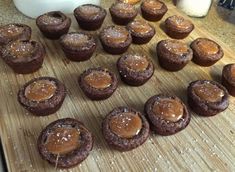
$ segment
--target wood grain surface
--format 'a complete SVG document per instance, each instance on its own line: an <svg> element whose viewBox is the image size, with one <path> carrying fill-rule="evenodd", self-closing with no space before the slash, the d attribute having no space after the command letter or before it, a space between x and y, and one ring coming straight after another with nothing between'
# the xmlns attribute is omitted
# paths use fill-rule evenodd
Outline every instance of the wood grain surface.
<svg viewBox="0 0 235 172"><path fill-rule="evenodd" d="M32 21L30 24L33 30L33 39L38 41L45 45L47 51L47 55L42 69L35 73L27 75L23 75L15 74L1 59L0 64L0 95L1 99L0 110L0 132L4 151L9 171L36 171L40 172L47 171L55 171L56 169L45 161L41 159L37 151L36 142L40 132L46 125L55 120L61 118L70 117L82 120L89 130L94 134L95 140L94 148L90 155L83 163L72 169L63 171L155 171L235 171L235 122L235 98L230 97L230 106L226 111L216 116L208 118L200 117L193 113L191 122L187 128L181 132L172 136L164 137L152 134L146 143L134 150L129 152L121 153L110 148L105 142L100 129L102 120L109 111L118 106L129 106L141 111L147 99L153 95L160 93L168 93L178 95L185 103L187 102L186 91L188 84L192 81L199 79L212 79L219 82L223 65L230 63L235 62L233 51L224 43L219 39L211 34L202 26L197 23L195 29L188 38L183 41L189 44L193 40L199 37L207 37L213 39L223 47L225 54L224 58L213 66L207 68L199 66L191 62L182 70L178 72L169 72L162 69L158 64L155 49L157 42L168 37L162 29L162 23L166 17L175 14L180 14L173 5L167 3L169 10L161 22L150 23L155 27L157 33L150 43L141 46L132 44L128 52L140 52L148 54L152 59L156 68L154 76L144 86L138 87L131 87L126 85L120 81L118 89L111 98L103 101L92 101L87 99L79 87L77 81L78 76L87 68L100 66L108 68L117 74L116 63L119 56L110 55L104 52L100 44L99 45L96 52L90 60L81 63L71 62L66 59L57 41L52 41L44 38L36 27ZM17 93L20 87L26 82L35 77L40 76L52 76L57 78L65 84L68 90L68 94L61 109L55 114L45 117L35 117L22 108L17 101ZM80 30L72 16L73 20L71 31L76 31ZM102 27L112 24L109 13ZM97 37L99 31L92 33Z"/></svg>

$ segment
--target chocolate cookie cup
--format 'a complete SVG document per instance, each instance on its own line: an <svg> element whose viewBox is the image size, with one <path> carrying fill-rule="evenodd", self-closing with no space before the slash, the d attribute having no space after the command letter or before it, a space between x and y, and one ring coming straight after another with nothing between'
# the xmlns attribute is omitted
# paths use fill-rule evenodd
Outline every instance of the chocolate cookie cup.
<svg viewBox="0 0 235 172"><path fill-rule="evenodd" d="M179 39L183 39L185 38L193 31L194 27L194 26L191 21L188 20L180 16L174 15L175 16L168 17L165 22L165 30L168 36L170 36L172 38Z"/></svg>
<svg viewBox="0 0 235 172"><path fill-rule="evenodd" d="M97 45L96 41L93 36L85 33L79 32L71 32L73 33L69 33L62 36L60 40L60 44L67 58L73 61L85 61L91 58L95 50Z"/></svg>
<svg viewBox="0 0 235 172"><path fill-rule="evenodd" d="M80 76L78 81L80 87L86 96L92 100L101 100L109 98L115 91L116 90L118 85L118 81L116 75L108 70L100 67L98 68L91 68L83 72Z"/></svg>
<svg viewBox="0 0 235 172"><path fill-rule="evenodd" d="M112 54L121 54L127 51L132 42L132 38L130 33L129 32L125 27L117 26L108 26L101 31L100 36L100 40L104 50L109 53Z"/></svg>
<svg viewBox="0 0 235 172"><path fill-rule="evenodd" d="M127 25L127 29L130 31L132 38L133 43L138 44L144 44L149 42L155 34L155 28L148 23L143 20L134 20Z"/></svg>
<svg viewBox="0 0 235 172"><path fill-rule="evenodd" d="M87 158L89 154L93 147L93 138L91 133L83 124L83 123L75 119L69 118L63 118L65 119L60 119L51 123L41 132L37 142L38 150L42 158L57 168L70 168L75 166L79 164Z"/></svg>
<svg viewBox="0 0 235 172"><path fill-rule="evenodd" d="M229 106L228 93L228 92L225 87L224 87L220 84L214 81L204 80L196 80L198 81L191 82L189 86L187 91L188 97L188 103L192 110L199 115L204 116L213 116L223 111Z"/></svg>
<svg viewBox="0 0 235 172"><path fill-rule="evenodd" d="M109 145L116 149L120 151L129 151L136 148L144 143L147 139L149 135L149 124L145 117L138 111L132 108L126 107L118 107L111 111L105 118L102 124L102 132L105 139L108 144Z"/></svg>
<svg viewBox="0 0 235 172"><path fill-rule="evenodd" d="M119 2L118 1L112 5L109 9L113 22L119 25L125 25L129 23L131 21L136 17L138 13L136 8L132 5L127 3Z"/></svg>
<svg viewBox="0 0 235 172"><path fill-rule="evenodd" d="M167 39L169 40L163 40L158 43L157 46L156 51L157 49L157 54L160 66L167 70L172 71L178 71L184 68L189 62L193 57L193 53L191 49L184 43L180 41L175 40L171 40Z"/></svg>
<svg viewBox="0 0 235 172"><path fill-rule="evenodd" d="M85 30L96 30L100 28L101 26L102 25L107 13L106 10L99 6L98 6L91 4L85 4L78 7L74 10L74 15L80 27Z"/></svg>
<svg viewBox="0 0 235 172"><path fill-rule="evenodd" d="M136 4L140 2L140 0L117 0L120 2L127 3L132 5Z"/></svg>
<svg viewBox="0 0 235 172"><path fill-rule="evenodd" d="M141 6L141 10L143 18L147 19L145 20L154 21L158 21L162 19L162 18L168 10L167 6L162 1L154 0L146 0L142 2Z"/></svg>
<svg viewBox="0 0 235 172"><path fill-rule="evenodd" d="M1 53L2 55L2 59L12 68L15 73L22 74L27 74L32 73L40 69L43 63L45 54L46 53L44 47L39 43L35 41L23 40L17 40L9 43L3 48Z"/></svg>
<svg viewBox="0 0 235 172"><path fill-rule="evenodd" d="M214 64L223 57L224 54L222 48L215 42L209 39L205 38L198 38L191 43L191 47L193 51L193 62L201 66L205 66L206 67L210 66Z"/></svg>
<svg viewBox="0 0 235 172"><path fill-rule="evenodd" d="M222 75L222 85L227 88L228 91L230 95L234 96L235 98L235 64L227 64L229 65L225 65L223 68Z"/></svg>
<svg viewBox="0 0 235 172"><path fill-rule="evenodd" d="M131 53L121 56L117 62L117 68L121 77L122 81L128 84L129 85L136 86L140 86L146 83L152 76L154 72L154 66L152 62L146 55L140 54L129 54Z"/></svg>
<svg viewBox="0 0 235 172"><path fill-rule="evenodd" d="M146 102L145 107L146 118L147 118L150 124L150 128L158 134L161 135L165 136L174 134L186 128L190 121L191 117L191 115L186 106L178 97L164 94L160 94L152 97Z"/></svg>
<svg viewBox="0 0 235 172"><path fill-rule="evenodd" d="M37 116L44 116L52 114L59 110L65 98L66 94L66 89L63 83L61 83L58 79L50 77L40 77L31 80L28 82L19 90L18 95L18 100L21 105L26 109L33 114Z"/></svg>
<svg viewBox="0 0 235 172"><path fill-rule="evenodd" d="M3 25L5 26L0 26L0 46L3 46L7 44L12 41L19 40L17 39L24 40L30 40L32 31L30 27L24 24L12 23L11 24Z"/></svg>
<svg viewBox="0 0 235 172"><path fill-rule="evenodd" d="M46 38L51 39L59 39L60 37L68 32L71 24L71 19L61 12L59 11L52 11L39 16L38 18L37 16L36 22L37 26L41 32Z"/></svg>

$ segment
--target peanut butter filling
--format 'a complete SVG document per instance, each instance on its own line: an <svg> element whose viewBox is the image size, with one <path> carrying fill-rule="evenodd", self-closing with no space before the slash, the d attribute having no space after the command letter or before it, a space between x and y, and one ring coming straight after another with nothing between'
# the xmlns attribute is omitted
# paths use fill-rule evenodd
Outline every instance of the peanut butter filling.
<svg viewBox="0 0 235 172"><path fill-rule="evenodd" d="M219 102L221 101L223 96L225 95L223 90L221 89L217 86L208 82L204 82L206 83L199 84L194 86L193 89L194 93L199 97L204 100L210 102Z"/></svg>
<svg viewBox="0 0 235 172"><path fill-rule="evenodd" d="M25 90L25 94L26 98L27 98L32 101L36 101L38 102L47 100L51 98L55 93L57 88L55 83L53 81L45 80L39 80L37 81L36 81L27 86Z"/></svg>
<svg viewBox="0 0 235 172"><path fill-rule="evenodd" d="M129 26L132 32L135 32L141 34L145 34L150 32L153 28L146 22L140 20L136 20L132 22L131 22Z"/></svg>
<svg viewBox="0 0 235 172"><path fill-rule="evenodd" d="M17 41L14 42L7 47L9 48L7 48L10 53L10 54L16 58L20 58L29 57L33 54L34 50L35 47L33 46L31 42Z"/></svg>
<svg viewBox="0 0 235 172"><path fill-rule="evenodd" d="M149 64L149 62L145 56L139 55L135 54L137 55L128 55L125 59L125 65L130 69L136 71L142 71L146 70Z"/></svg>
<svg viewBox="0 0 235 172"><path fill-rule="evenodd" d="M132 4L132 5L137 3L141 1L139 0L119 0L120 2L129 3L127 4Z"/></svg>
<svg viewBox="0 0 235 172"><path fill-rule="evenodd" d="M177 100L168 98L164 98L155 102L153 106L153 110L154 114L159 116L166 120L173 122L177 122L178 121L183 117L184 113L184 108L182 104Z"/></svg>
<svg viewBox="0 0 235 172"><path fill-rule="evenodd" d="M146 0L146 2L145 0L143 4L144 8L146 8L154 11L155 10L160 10L162 8L163 4L157 0Z"/></svg>
<svg viewBox="0 0 235 172"><path fill-rule="evenodd" d="M199 50L203 52L205 54L212 55L218 53L219 49L218 45L215 43L209 40L207 40L203 39L199 41L197 45Z"/></svg>
<svg viewBox="0 0 235 172"><path fill-rule="evenodd" d="M48 151L53 154L60 155L64 155L69 153L79 148L80 144L80 133L78 129L73 128L69 128L61 127L62 128L58 128L54 129L51 133L50 132L45 143L45 146Z"/></svg>
<svg viewBox="0 0 235 172"><path fill-rule="evenodd" d="M74 33L72 34L67 34L63 39L63 43L68 46L71 46L76 48L76 47L80 48L78 47L83 47L85 45L89 42L89 36L81 33Z"/></svg>
<svg viewBox="0 0 235 172"><path fill-rule="evenodd" d="M137 135L138 135L142 128L142 121L140 117L136 114L134 114L130 112L124 112L124 113L117 115L113 116L110 121L109 125L112 132L118 136L122 138L131 138Z"/></svg>
<svg viewBox="0 0 235 172"><path fill-rule="evenodd" d="M184 54L188 52L188 48L187 45L180 41L172 40L167 40L164 45L166 46L164 47L168 48L166 49L173 53L179 55L180 55Z"/></svg>
<svg viewBox="0 0 235 172"><path fill-rule="evenodd" d="M177 28L182 29L186 29L190 28L192 24L191 23L189 20L187 20L180 16L175 15L175 16L170 17L169 20L170 22L174 23Z"/></svg>
<svg viewBox="0 0 235 172"><path fill-rule="evenodd" d="M125 28L119 27L111 27L105 30L105 34L104 36L108 43L114 44L118 44L123 43L127 40L129 33Z"/></svg>
<svg viewBox="0 0 235 172"><path fill-rule="evenodd" d="M102 71L92 71L91 73L86 76L85 77L84 79L87 84L92 87L98 89L104 89L110 87L112 83L112 78L108 72Z"/></svg>

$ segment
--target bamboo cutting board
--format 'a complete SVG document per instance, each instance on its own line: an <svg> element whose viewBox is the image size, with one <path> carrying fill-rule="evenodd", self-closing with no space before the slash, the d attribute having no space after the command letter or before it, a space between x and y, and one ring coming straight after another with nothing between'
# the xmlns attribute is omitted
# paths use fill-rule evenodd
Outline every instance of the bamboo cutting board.
<svg viewBox="0 0 235 172"><path fill-rule="evenodd" d="M152 23L156 30L156 35L148 44L140 46L138 45L131 45L129 52L140 52L148 54L152 59L156 68L154 76L144 86L138 87L131 87L126 85L120 81L118 89L111 98L103 101L92 101L87 99L79 87L77 81L78 76L87 68L100 66L108 68L118 75L115 64L119 56L110 55L104 52L100 44L99 45L96 52L90 60L81 63L71 62L66 59L57 41L52 41L44 38L38 30L35 24L31 25L33 32L33 38L45 45L47 51L47 55L42 69L35 73L27 75L23 75L15 74L1 59L0 64L0 72L1 76L0 85L0 95L1 99L0 110L0 131L4 151L9 171L36 171L40 172L47 171L55 171L54 167L50 165L40 157L37 151L36 141L42 129L51 122L60 118L71 117L81 120L93 134L95 138L95 142L93 150L85 161L76 167L67 171L161 171L235 171L235 104L235 98L230 97L230 106L226 111L216 116L208 118L200 117L193 113L191 122L187 128L181 132L172 136L165 137L152 134L148 140L141 147L129 152L121 153L110 148L105 142L100 129L102 120L109 111L118 106L129 106L141 111L143 111L144 104L149 97L159 93L166 93L178 95L186 104L186 91L188 84L192 81L199 79L209 79L219 81L220 79L222 68L225 64L235 62L232 51L222 42L202 28L196 27L195 29L185 41L189 44L193 40L199 37L207 37L213 39L223 47L225 54L224 58L213 66L206 68L201 67L191 62L182 70L178 72L169 72L161 68L158 64L155 49L157 42L168 37L163 31L161 23L169 16L175 14L180 14L173 5L168 5L169 10L161 22ZM55 114L45 117L37 117L30 114L20 106L17 100L17 92L22 85L31 79L40 76L52 76L57 78L65 84L68 90L68 94L61 109ZM109 13L102 27L112 24ZM73 17L73 23L71 27L71 31L79 31L78 27ZM93 34L98 37L98 31Z"/></svg>

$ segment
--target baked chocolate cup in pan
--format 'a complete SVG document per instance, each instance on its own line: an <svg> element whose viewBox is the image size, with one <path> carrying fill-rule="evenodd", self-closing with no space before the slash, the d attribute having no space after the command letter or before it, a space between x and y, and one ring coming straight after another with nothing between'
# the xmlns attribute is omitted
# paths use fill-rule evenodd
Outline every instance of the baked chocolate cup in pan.
<svg viewBox="0 0 235 172"><path fill-rule="evenodd" d="M35 41L23 40L18 40L8 43L2 50L2 59L12 68L15 73L23 74L27 74L32 73L40 69L43 63L45 54L46 53L44 47L39 43Z"/></svg>
<svg viewBox="0 0 235 172"><path fill-rule="evenodd" d="M82 90L86 96L92 100L101 100L109 98L115 91L116 90L118 85L118 81L116 75L108 70L100 67L98 68L91 68L85 71L80 75L79 80L79 85Z"/></svg>
<svg viewBox="0 0 235 172"><path fill-rule="evenodd" d="M214 81L204 80L196 80L198 81L191 82L189 86L187 91L188 97L188 103L192 110L199 115L204 116L213 116L225 110L229 106L229 102L228 97L229 97L228 92L225 87L224 87L220 84Z"/></svg>
<svg viewBox="0 0 235 172"><path fill-rule="evenodd" d="M129 85L136 86L140 86L146 83L152 76L154 72L154 66L152 62L146 55L134 53L133 54L129 53L122 56L121 56L117 62L117 68L121 77L122 81L123 81Z"/></svg>
<svg viewBox="0 0 235 172"><path fill-rule="evenodd" d="M52 11L39 16L36 20L36 23L39 29L45 37L49 38L50 39L59 39L60 37L68 32L71 24L71 19L61 12L59 11Z"/></svg>
<svg viewBox="0 0 235 172"><path fill-rule="evenodd" d="M89 154L93 147L93 138L91 133L83 124L83 123L75 119L69 118L63 118L65 119L60 119L49 124L46 128L42 130L37 142L38 150L42 158L57 168L70 168L75 166L79 164L87 158Z"/></svg>
<svg viewBox="0 0 235 172"><path fill-rule="evenodd" d="M157 54L160 66L167 70L172 71L178 71L184 68L189 62L193 57L193 53L191 49L184 43L180 41L175 40L171 40L167 39L169 40L163 40L158 43L157 46L156 51L157 49Z"/></svg>
<svg viewBox="0 0 235 172"><path fill-rule="evenodd" d="M155 34L155 30L153 26L152 26L148 23L143 20L135 20L131 22L127 25L127 28L130 32L132 36L132 39L133 43L138 44L144 44L149 42Z"/></svg>
<svg viewBox="0 0 235 172"><path fill-rule="evenodd" d="M235 96L235 64L227 64L229 65L225 65L223 68L222 75L222 85L227 88L228 91L230 95Z"/></svg>
<svg viewBox="0 0 235 172"><path fill-rule="evenodd" d="M91 4L85 4L78 7L74 10L74 15L80 27L85 30L96 30L100 28L101 26L102 25L107 13L106 10L99 6Z"/></svg>
<svg viewBox="0 0 235 172"><path fill-rule="evenodd" d="M102 129L103 135L107 143L114 148L120 151L129 151L136 148L144 143L147 139L149 135L149 124L145 117L139 112L132 108L126 107L118 107L111 111L105 118L102 124Z"/></svg>
<svg viewBox="0 0 235 172"><path fill-rule="evenodd" d="M24 40L30 40L31 36L31 32L32 32L30 27L24 24L13 23L1 26L0 27L0 46L6 45L7 44L12 41L19 40L17 39Z"/></svg>
<svg viewBox="0 0 235 172"><path fill-rule="evenodd" d="M186 106L178 97L164 94L160 94L152 97L146 102L145 106L145 110L146 116L150 124L150 128L158 134L160 135L164 135L165 136L174 134L186 128L190 121L191 117L191 115Z"/></svg>
<svg viewBox="0 0 235 172"><path fill-rule="evenodd" d="M31 80L24 85L19 91L18 94L18 100L21 105L26 109L33 114L37 116L44 116L52 114L59 110L65 98L66 94L66 89L63 83L61 83L58 79L50 77L40 77Z"/></svg>
<svg viewBox="0 0 235 172"><path fill-rule="evenodd" d="M165 22L165 30L168 36L170 36L172 38L179 39L183 39L185 38L193 31L194 27L194 26L191 21L188 20L180 16L174 15L175 16L168 17Z"/></svg>
<svg viewBox="0 0 235 172"><path fill-rule="evenodd" d="M143 18L147 19L145 20L154 21L158 21L162 19L162 18L168 10L167 6L163 2L156 0L146 0L142 2L141 6L141 10Z"/></svg>
<svg viewBox="0 0 235 172"><path fill-rule="evenodd" d="M206 67L210 66L214 64L222 58L224 54L222 48L215 42L209 39L205 38L198 38L191 43L191 47L193 51L193 57L192 61L201 66L205 66Z"/></svg>
<svg viewBox="0 0 235 172"><path fill-rule="evenodd" d="M100 36L100 40L104 50L109 53L112 54L121 54L127 51L132 42L132 38L130 33L125 27L117 26L108 26L101 31Z"/></svg>
<svg viewBox="0 0 235 172"><path fill-rule="evenodd" d="M137 15L138 13L136 8L132 5L127 3L119 2L118 1L112 5L109 10L112 18L113 22L119 25L125 25L129 23L130 21L134 20L134 19Z"/></svg>
<svg viewBox="0 0 235 172"><path fill-rule="evenodd" d="M85 33L79 32L73 32L64 35L61 37L60 42L62 49L64 52L67 58L73 61L85 61L91 58L95 50L97 45L96 41L93 36Z"/></svg>

